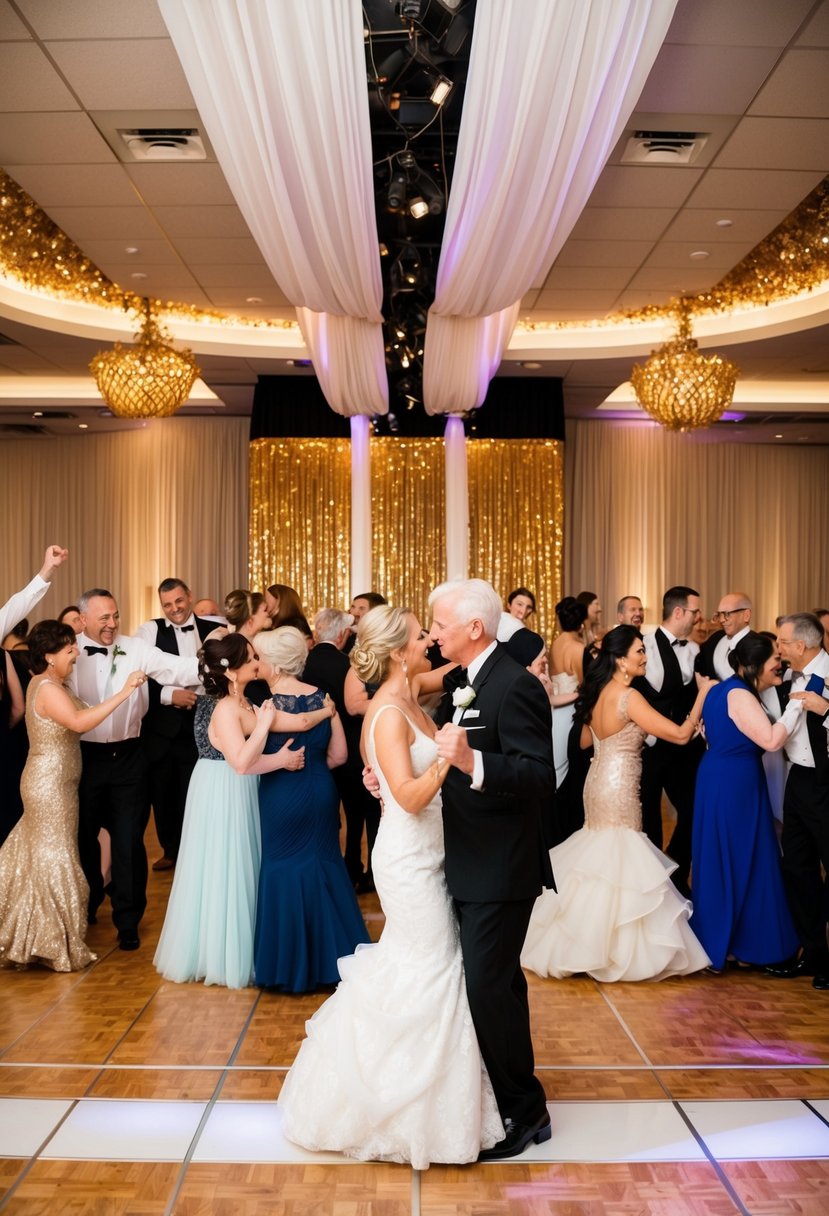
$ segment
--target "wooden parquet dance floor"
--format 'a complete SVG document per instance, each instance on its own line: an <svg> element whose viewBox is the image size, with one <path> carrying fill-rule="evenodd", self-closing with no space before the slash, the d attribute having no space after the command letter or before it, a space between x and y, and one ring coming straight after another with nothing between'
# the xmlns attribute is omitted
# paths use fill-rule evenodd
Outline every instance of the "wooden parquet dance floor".
<svg viewBox="0 0 829 1216"><path fill-rule="evenodd" d="M0 971L0 1211L28 1216L164 1216L318 1216L520 1216L725 1216L734 1213L823 1216L829 1213L829 995L815 991L808 980L778 981L750 971L645 984L602 985L583 977L564 982L529 979L537 1063L550 1103L554 1138L511 1164L438 1167L418 1175L406 1166L358 1163L300 1152L281 1139L274 1101L301 1039L305 1021L323 999L164 983L151 965L171 883L170 874L153 874L139 952L119 952L106 914L90 930L90 943L101 959L84 973L60 976L42 969ZM375 895L360 898L374 938L383 926Z"/></svg>

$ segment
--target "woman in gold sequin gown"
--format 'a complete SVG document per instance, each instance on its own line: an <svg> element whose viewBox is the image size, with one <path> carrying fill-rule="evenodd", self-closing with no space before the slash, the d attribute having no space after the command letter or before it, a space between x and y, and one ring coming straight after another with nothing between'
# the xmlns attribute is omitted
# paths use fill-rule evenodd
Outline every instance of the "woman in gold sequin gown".
<svg viewBox="0 0 829 1216"><path fill-rule="evenodd" d="M545 890L535 904L521 958L522 965L542 976L560 978L584 972L601 981L660 979L702 970L710 961L688 924L691 902L682 898L669 878L676 865L650 842L641 829L640 778L643 740L650 734L677 744L689 743L699 724L703 700L712 682L698 679L701 688L689 718L680 726L659 714L629 682L645 673L645 650L639 630L622 624L606 634L599 657L588 667L575 712L582 724L582 747L593 745L595 751L584 789L585 826L550 851L558 891Z"/></svg>
<svg viewBox="0 0 829 1216"><path fill-rule="evenodd" d="M63 686L79 655L73 628L48 619L33 628L29 643L34 676L27 692L26 719L30 748L21 783L24 814L0 850L0 960L21 966L36 962L60 972L82 969L97 958L85 945L88 887L79 862L77 839L78 817L78 782L81 774L80 735L98 725L146 679L142 672L131 673L122 690L99 705L88 708Z"/></svg>

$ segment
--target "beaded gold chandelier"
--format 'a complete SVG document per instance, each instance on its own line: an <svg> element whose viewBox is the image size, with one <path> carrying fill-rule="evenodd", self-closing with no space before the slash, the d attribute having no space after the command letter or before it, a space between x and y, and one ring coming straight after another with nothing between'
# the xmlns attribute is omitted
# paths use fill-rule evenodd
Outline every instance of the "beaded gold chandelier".
<svg viewBox="0 0 829 1216"><path fill-rule="evenodd" d="M654 351L643 365L635 364L632 369L630 379L639 404L647 413L668 430L684 432L706 427L719 419L732 401L739 369L719 354L703 355L691 335L690 302L682 299L677 306L677 331L675 337Z"/></svg>
<svg viewBox="0 0 829 1216"><path fill-rule="evenodd" d="M153 315L150 300L145 298L142 302L144 316L134 347L125 347L118 343L111 350L98 353L89 365L103 400L116 416L127 418L161 418L174 414L188 398L200 371L190 350L177 351L168 343L169 339Z"/></svg>

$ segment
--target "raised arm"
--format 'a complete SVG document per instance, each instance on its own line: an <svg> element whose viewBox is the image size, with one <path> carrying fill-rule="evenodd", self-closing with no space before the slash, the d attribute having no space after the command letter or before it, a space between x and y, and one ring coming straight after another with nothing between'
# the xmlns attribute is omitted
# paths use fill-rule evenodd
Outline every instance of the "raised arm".
<svg viewBox="0 0 829 1216"><path fill-rule="evenodd" d="M106 700L96 705L78 709L66 689L47 680L43 680L36 691L38 713L75 732L83 734L97 727L121 704L129 698L135 690L146 682L146 675L141 671L134 671L128 676L122 689Z"/></svg>
<svg viewBox="0 0 829 1216"><path fill-rule="evenodd" d="M628 716L643 729L645 733L675 744L687 744L694 736L700 724L703 704L709 690L718 682L697 676L699 688L697 697L687 719L679 726L653 708L637 690L632 689L627 704Z"/></svg>
<svg viewBox="0 0 829 1216"><path fill-rule="evenodd" d="M273 733L305 733L322 721L335 718L336 712L336 706L330 696L326 695L325 704L320 709L296 713L292 713L282 710L276 710L270 728Z"/></svg>
<svg viewBox="0 0 829 1216"><path fill-rule="evenodd" d="M256 775L284 768L296 769L304 766L304 749L290 750L291 738L278 752L262 755L275 709L273 702L269 699L260 707L255 707L252 712L253 726L250 735L246 737L243 728L241 716L234 702L227 698L222 698L214 710L208 729L208 735L212 744L221 752L228 764L240 775Z"/></svg>
<svg viewBox="0 0 829 1216"><path fill-rule="evenodd" d="M368 708L370 701L365 685L361 682L353 669L349 667L344 684L344 701L346 709L351 716L364 716Z"/></svg>

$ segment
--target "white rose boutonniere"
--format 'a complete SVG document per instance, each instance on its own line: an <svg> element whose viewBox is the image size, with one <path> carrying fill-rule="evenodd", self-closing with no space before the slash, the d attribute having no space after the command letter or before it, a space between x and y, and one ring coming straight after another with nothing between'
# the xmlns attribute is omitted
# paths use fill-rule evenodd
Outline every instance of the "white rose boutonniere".
<svg viewBox="0 0 829 1216"><path fill-rule="evenodd" d="M116 644L113 651L110 675L111 676L115 675L117 668L117 660L118 658L126 655L126 651L122 649Z"/></svg>
<svg viewBox="0 0 829 1216"><path fill-rule="evenodd" d="M452 696L453 707L465 709L469 708L476 696L475 689L469 685L465 685L454 690Z"/></svg>

